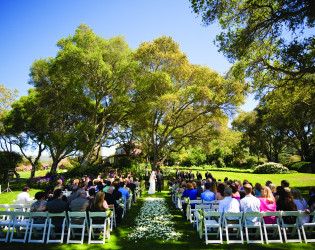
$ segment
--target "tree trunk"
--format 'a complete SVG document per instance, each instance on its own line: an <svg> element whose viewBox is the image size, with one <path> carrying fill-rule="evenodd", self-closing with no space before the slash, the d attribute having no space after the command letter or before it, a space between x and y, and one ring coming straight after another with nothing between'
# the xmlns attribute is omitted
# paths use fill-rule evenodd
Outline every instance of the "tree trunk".
<svg viewBox="0 0 315 250"><path fill-rule="evenodd" d="M53 159L53 161L50 173L51 175L55 175L57 171L58 163L61 161L57 159Z"/></svg>

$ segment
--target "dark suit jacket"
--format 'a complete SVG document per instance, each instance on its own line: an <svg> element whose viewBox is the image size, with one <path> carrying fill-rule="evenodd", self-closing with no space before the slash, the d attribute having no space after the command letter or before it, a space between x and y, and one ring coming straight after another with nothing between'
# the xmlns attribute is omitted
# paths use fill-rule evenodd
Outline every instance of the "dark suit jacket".
<svg viewBox="0 0 315 250"><path fill-rule="evenodd" d="M202 180L202 176L201 173L197 173L196 176L197 180Z"/></svg>
<svg viewBox="0 0 315 250"><path fill-rule="evenodd" d="M213 178L211 173L209 172L210 173L205 173L205 178L208 179L208 178L212 179Z"/></svg>
<svg viewBox="0 0 315 250"><path fill-rule="evenodd" d="M194 178L194 174L193 173L189 173L188 176L190 180L193 180Z"/></svg>
<svg viewBox="0 0 315 250"><path fill-rule="evenodd" d="M156 177L157 178L157 182L160 184L162 184L163 179L163 175L160 173L158 173Z"/></svg>

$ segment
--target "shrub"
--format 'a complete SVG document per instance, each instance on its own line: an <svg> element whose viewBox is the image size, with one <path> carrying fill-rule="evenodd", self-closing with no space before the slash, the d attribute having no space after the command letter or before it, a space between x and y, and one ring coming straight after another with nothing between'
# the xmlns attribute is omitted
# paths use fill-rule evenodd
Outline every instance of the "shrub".
<svg viewBox="0 0 315 250"><path fill-rule="evenodd" d="M281 164L277 163L269 162L262 165L259 165L254 168L254 172L252 173L259 174L275 174L286 173L290 173L289 169Z"/></svg>
<svg viewBox="0 0 315 250"><path fill-rule="evenodd" d="M22 160L22 156L19 154L15 152L14 152L2 151L4 152L0 152L0 184L6 183L7 181L7 177L9 169L10 170L14 170L18 163L20 163Z"/></svg>
<svg viewBox="0 0 315 250"><path fill-rule="evenodd" d="M290 170L294 170L297 171L301 173L312 173L312 171L311 162L297 162L290 164L287 166Z"/></svg>

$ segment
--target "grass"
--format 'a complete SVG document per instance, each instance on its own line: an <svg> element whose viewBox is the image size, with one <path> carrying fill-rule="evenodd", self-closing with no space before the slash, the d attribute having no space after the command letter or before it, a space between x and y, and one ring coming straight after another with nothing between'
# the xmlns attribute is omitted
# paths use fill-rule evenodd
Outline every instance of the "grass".
<svg viewBox="0 0 315 250"><path fill-rule="evenodd" d="M262 249L315 249L315 243L310 244L300 243L274 244L244 244L246 245L236 244L212 244L206 245L204 239L201 240L195 228L187 221L182 219L182 213L174 207L168 195L168 190L154 195L148 195L146 191L141 198L132 207L123 220L121 226L116 228L111 234L110 241L103 245L95 245L91 246L86 243L82 245L68 244L50 244L46 245L40 244L4 243L0 242L0 249L10 249L15 250L23 246L23 250L40 250L44 247L48 250L64 249L65 250L104 249L165 249L210 249L253 249L257 250ZM126 236L130 232L140 208L146 197L161 197L165 198L174 217L175 226L177 231L185 234L180 241L172 241L164 242L156 239L144 240L140 240L136 243L127 239ZM265 175L219 172L212 173L216 179L224 179L226 176L230 179L242 180L247 179L253 183L259 182L264 184L266 180L270 180L278 186L282 179L287 179L290 183L292 187L298 187L305 191L308 186L315 185L315 175L309 174ZM12 204L17 195L26 181L27 175L23 173L23 177L20 182L11 181L10 186L14 193L4 193L0 194L0 203L3 204L7 203ZM32 197L39 190L31 189L30 193ZM203 175L204 177L204 171L201 171Z"/></svg>

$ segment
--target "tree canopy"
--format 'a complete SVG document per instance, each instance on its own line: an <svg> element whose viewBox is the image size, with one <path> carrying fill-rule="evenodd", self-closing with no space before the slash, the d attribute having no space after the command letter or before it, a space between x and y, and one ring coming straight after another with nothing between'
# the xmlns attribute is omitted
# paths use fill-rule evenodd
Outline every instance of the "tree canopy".
<svg viewBox="0 0 315 250"><path fill-rule="evenodd" d="M254 87L263 93L268 88L280 87L287 86L289 82L292 85L301 84L300 79L311 74L315 74L315 61L314 59L315 47L314 27L315 23L315 3L311 0L225 0L220 1L210 0L190 0L193 11L197 14L201 15L203 23L207 25L218 22L223 31L216 38L216 43L219 48L230 61L234 63L233 70L234 75L249 77L253 80ZM284 81L274 81L280 79Z"/></svg>

